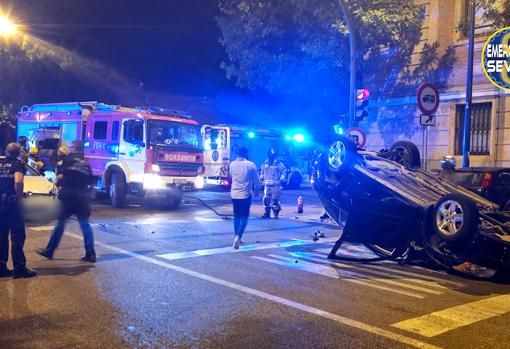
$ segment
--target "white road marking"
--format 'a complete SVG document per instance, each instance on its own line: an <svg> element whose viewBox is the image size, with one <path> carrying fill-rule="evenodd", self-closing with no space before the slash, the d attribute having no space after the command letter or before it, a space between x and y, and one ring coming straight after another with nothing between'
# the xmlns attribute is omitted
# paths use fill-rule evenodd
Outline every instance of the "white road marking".
<svg viewBox="0 0 510 349"><path fill-rule="evenodd" d="M335 272L320 266L313 267L313 266L306 265L302 262L299 263L289 262L281 260L256 256L252 256L251 258L267 262L274 264L292 268L293 269L301 270L337 279L374 288L407 296L419 299L424 299L425 297L417 293L391 288L371 281L360 277L354 273L348 272L343 272L342 278Z"/></svg>
<svg viewBox="0 0 510 349"><path fill-rule="evenodd" d="M371 274L394 279L397 278L401 281L409 282L429 287L439 288L440 289L446 290L449 288L434 281L428 281L420 279L414 278L403 278L402 276L394 274L391 269L384 269L387 271L382 271L374 270L366 268L360 270L356 268L360 265L346 264L332 261L325 259L322 257L317 257L313 253L303 252L292 252L289 254L297 258L300 258L327 265L350 269L355 269L359 272Z"/></svg>
<svg viewBox="0 0 510 349"><path fill-rule="evenodd" d="M180 259L197 257L206 256L229 253L249 252L250 251L270 249L281 248L296 246L306 245L311 244L318 244L310 240L292 240L290 241L285 241L273 243L265 243L246 245L241 245L238 250L233 249L231 246L218 248L207 249L185 252L181 252L165 254L156 256L168 260L176 260ZM330 238L328 239L322 239L321 242L330 242L333 240L337 241L337 238Z"/></svg>
<svg viewBox="0 0 510 349"><path fill-rule="evenodd" d="M453 307L432 313L419 317L399 322L392 325L394 327L416 333L426 337L433 337L450 331L455 329L510 312L510 294L493 297Z"/></svg>
<svg viewBox="0 0 510 349"><path fill-rule="evenodd" d="M295 263L296 259L272 254L268 256L288 262L284 265L292 267L298 264L303 268L303 270L316 273L318 271L325 271L327 272L336 276L340 276L343 280L354 277L360 279L366 280L377 284L381 283L406 289L405 288L420 292L438 295L442 294L443 292L436 289L432 289L406 283L392 279L382 278L374 278L369 275L361 273L358 269L355 272L338 269L328 265L322 265L311 263L301 260ZM388 290L394 291L396 290L400 293L401 289L389 288Z"/></svg>
<svg viewBox="0 0 510 349"><path fill-rule="evenodd" d="M198 221L205 222L224 222L225 220L221 218L214 218L198 217L193 218Z"/></svg>
<svg viewBox="0 0 510 349"><path fill-rule="evenodd" d="M445 283L458 287L465 287L465 284L447 279L440 278L428 275L418 274L414 272L407 271L391 267L391 272L403 275L419 277L423 279ZM376 264L374 263L358 264L359 268L376 269L386 271L390 270L388 267L391 266L396 266L396 263L392 262L383 261ZM422 270L426 272L440 275L444 276L445 274L442 272L407 264L404 268L411 270ZM315 255L326 258L327 254L320 251L325 249L318 249L313 251L319 252Z"/></svg>
<svg viewBox="0 0 510 349"><path fill-rule="evenodd" d="M29 230L38 231L48 231L53 230L54 226L39 226L37 227L28 227Z"/></svg>
<svg viewBox="0 0 510 349"><path fill-rule="evenodd" d="M129 251L107 244L96 241L96 245L115 252L122 254L187 275L244 293L290 307L304 312L322 317L336 322L340 324L354 328L398 342L408 346L424 349L440 349L440 347L403 335L355 320L300 303L278 296L214 277L181 267L133 252ZM74 234L67 234L75 238L82 241L82 236Z"/></svg>
<svg viewBox="0 0 510 349"><path fill-rule="evenodd" d="M192 222L189 220L183 220L173 219L169 218L169 219L148 220L138 221L126 221L122 223L135 226L142 225L148 225L169 224L183 224Z"/></svg>

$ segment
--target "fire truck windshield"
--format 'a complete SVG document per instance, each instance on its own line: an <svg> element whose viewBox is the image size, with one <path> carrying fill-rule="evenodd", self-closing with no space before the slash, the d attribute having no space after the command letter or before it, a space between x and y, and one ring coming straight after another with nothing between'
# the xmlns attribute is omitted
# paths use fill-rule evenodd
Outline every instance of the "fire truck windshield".
<svg viewBox="0 0 510 349"><path fill-rule="evenodd" d="M153 146L173 147L180 148L201 148L200 135L200 131L198 126L178 123L176 122L157 120L148 120L148 136L149 144Z"/></svg>

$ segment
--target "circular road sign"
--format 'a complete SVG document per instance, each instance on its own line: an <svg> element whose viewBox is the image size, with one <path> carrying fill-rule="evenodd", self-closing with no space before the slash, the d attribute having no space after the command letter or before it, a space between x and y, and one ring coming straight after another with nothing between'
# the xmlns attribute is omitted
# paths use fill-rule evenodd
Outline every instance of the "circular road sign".
<svg viewBox="0 0 510 349"><path fill-rule="evenodd" d="M355 143L358 148L362 148L365 146L367 139L366 134L360 129L356 127L353 127L348 129L345 133L346 137L352 139Z"/></svg>
<svg viewBox="0 0 510 349"><path fill-rule="evenodd" d="M417 102L419 110L425 115L429 115L434 114L437 110L439 106L439 92L436 86L430 83L424 83L418 88L417 95Z"/></svg>

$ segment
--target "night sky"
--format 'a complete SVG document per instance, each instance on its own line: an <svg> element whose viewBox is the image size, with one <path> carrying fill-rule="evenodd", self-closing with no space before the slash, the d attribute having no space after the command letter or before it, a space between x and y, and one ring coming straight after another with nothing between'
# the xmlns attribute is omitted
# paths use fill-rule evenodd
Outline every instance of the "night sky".
<svg viewBox="0 0 510 349"><path fill-rule="evenodd" d="M224 50L218 42L220 32L214 20L219 11L215 0L147 0L143 1L123 0L19 0L10 2L6 7L12 7L12 13L30 27L30 32L41 38L90 58L99 60L112 67L130 79L143 81L145 89L197 96L210 95L222 90L234 88L233 84L228 81L219 66L224 57Z"/></svg>
<svg viewBox="0 0 510 349"><path fill-rule="evenodd" d="M193 114L199 121L218 123L238 123L259 126L283 127L309 125L317 128L313 114L313 110L297 103L280 100L261 90L250 91L239 88L225 77L225 73L219 65L226 60L224 47L219 44L221 33L214 18L219 15L217 0L13 0L0 0L1 8L10 10L17 22L26 24L26 33L73 52L82 57L101 62L124 76L136 87L143 81L143 90L151 99L148 104L185 110ZM131 106L139 102L126 102L122 99L121 104ZM158 102L170 100L169 105ZM191 96L193 101L188 103L187 96ZM27 101L27 105L38 101Z"/></svg>

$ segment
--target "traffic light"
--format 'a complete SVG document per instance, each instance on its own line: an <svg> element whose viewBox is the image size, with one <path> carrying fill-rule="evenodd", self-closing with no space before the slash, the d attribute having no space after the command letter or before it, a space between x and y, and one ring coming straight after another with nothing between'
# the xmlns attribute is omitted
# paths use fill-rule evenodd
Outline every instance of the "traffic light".
<svg viewBox="0 0 510 349"><path fill-rule="evenodd" d="M361 89L357 89L356 94L356 109L354 119L354 126L357 126L359 122L363 120L364 118L368 116L368 111L367 111L369 103L368 98L370 94L369 90L365 88Z"/></svg>

